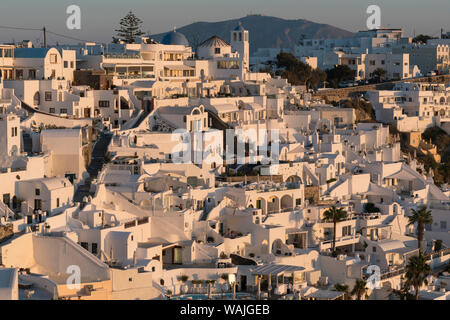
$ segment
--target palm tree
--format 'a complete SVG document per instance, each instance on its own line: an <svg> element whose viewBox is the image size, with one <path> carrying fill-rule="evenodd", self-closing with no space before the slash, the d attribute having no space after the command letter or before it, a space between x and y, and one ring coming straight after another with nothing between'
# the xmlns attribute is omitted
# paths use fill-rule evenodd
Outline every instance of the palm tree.
<svg viewBox="0 0 450 320"><path fill-rule="evenodd" d="M418 300L419 291L420 287L424 284L428 284L426 278L431 272L431 268L426 262L425 257L421 254L417 255L419 256L414 256L410 258L408 263L406 267L405 280L405 287L408 288L413 285L415 292L415 299Z"/></svg>
<svg viewBox="0 0 450 320"><path fill-rule="evenodd" d="M417 210L412 209L412 214L409 218L409 221L408 226L417 223L417 236L419 252L419 256L422 252L422 250L421 245L424 237L425 225L428 224L432 224L433 221L432 216L432 212L431 210L427 210L427 206L422 206Z"/></svg>
<svg viewBox="0 0 450 320"><path fill-rule="evenodd" d="M332 250L334 254L335 252L336 238L336 224L341 221L345 220L347 217L347 212L342 208L336 208L335 206L331 206L329 209L324 212L324 219L330 222L333 222L333 235Z"/></svg>
<svg viewBox="0 0 450 320"><path fill-rule="evenodd" d="M349 290L349 286L344 284L341 284L337 283L336 285L335 283L334 289L339 292L344 292L344 299L347 300L351 300L351 296Z"/></svg>
<svg viewBox="0 0 450 320"><path fill-rule="evenodd" d="M379 80L379 82L383 82L382 81L386 74L386 71L385 70L381 68L377 68L373 73L373 77Z"/></svg>
<svg viewBox="0 0 450 320"><path fill-rule="evenodd" d="M367 290L366 285L366 281L361 279L357 279L355 283L355 285L352 291L351 290L351 295L356 295L356 300L361 300L361 297L365 294Z"/></svg>

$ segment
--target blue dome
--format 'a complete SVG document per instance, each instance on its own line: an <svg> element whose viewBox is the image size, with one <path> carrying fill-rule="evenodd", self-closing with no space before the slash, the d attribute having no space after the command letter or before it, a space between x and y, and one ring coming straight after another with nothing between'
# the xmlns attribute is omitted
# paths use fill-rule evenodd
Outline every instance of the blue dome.
<svg viewBox="0 0 450 320"><path fill-rule="evenodd" d="M239 25L233 30L236 31L245 31L245 29L243 28L241 23L237 24Z"/></svg>
<svg viewBox="0 0 450 320"><path fill-rule="evenodd" d="M163 38L161 43L167 45L180 45L189 46L189 43L184 35L175 31L174 31L167 33Z"/></svg>

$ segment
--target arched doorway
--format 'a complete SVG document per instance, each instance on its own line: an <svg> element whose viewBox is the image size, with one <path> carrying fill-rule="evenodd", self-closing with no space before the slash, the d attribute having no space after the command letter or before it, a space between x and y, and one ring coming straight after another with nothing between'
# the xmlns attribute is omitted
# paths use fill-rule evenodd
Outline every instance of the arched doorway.
<svg viewBox="0 0 450 320"><path fill-rule="evenodd" d="M281 209L282 211L286 210L293 210L293 198L289 195L284 195L281 199Z"/></svg>
<svg viewBox="0 0 450 320"><path fill-rule="evenodd" d="M286 182L291 183L300 183L301 180L299 176L295 175L293 175L289 177L286 180Z"/></svg>
<svg viewBox="0 0 450 320"><path fill-rule="evenodd" d="M283 243L281 239L276 239L272 244L272 253L280 255L281 254L281 250L283 245Z"/></svg>
<svg viewBox="0 0 450 320"><path fill-rule="evenodd" d="M268 203L268 210L267 208L268 213L274 213L279 212L280 208L279 200L278 197L274 196L273 196L269 198Z"/></svg>
<svg viewBox="0 0 450 320"><path fill-rule="evenodd" d="M33 100L33 102L35 106L40 104L40 93L38 92L37 91L34 95Z"/></svg>
<svg viewBox="0 0 450 320"><path fill-rule="evenodd" d="M258 198L256 201L256 208L258 209L262 209L263 214L267 213L266 212L266 206L265 199L263 198Z"/></svg>

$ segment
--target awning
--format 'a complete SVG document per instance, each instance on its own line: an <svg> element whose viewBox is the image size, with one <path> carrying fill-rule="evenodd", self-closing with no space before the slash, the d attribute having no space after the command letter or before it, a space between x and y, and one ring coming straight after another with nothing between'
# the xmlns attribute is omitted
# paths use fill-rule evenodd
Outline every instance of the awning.
<svg viewBox="0 0 450 320"><path fill-rule="evenodd" d="M255 103L249 103L244 106L246 106L250 107L253 111L259 111L264 109L262 105Z"/></svg>
<svg viewBox="0 0 450 320"><path fill-rule="evenodd" d="M222 104L218 105L206 106L206 109L213 111L217 114L227 113L234 112L238 112L239 110L239 109L236 105L232 104Z"/></svg>
<svg viewBox="0 0 450 320"><path fill-rule="evenodd" d="M163 68L170 70L193 70L191 71L196 70L192 67L183 65L174 65L172 66L166 66Z"/></svg>
<svg viewBox="0 0 450 320"><path fill-rule="evenodd" d="M379 186L377 184L371 183L369 185L369 189L366 193L366 195L383 196L388 196L392 197L393 195L393 191L390 190Z"/></svg>
<svg viewBox="0 0 450 320"><path fill-rule="evenodd" d="M394 179L412 181L418 178L417 177L403 169L398 172L389 176L385 177L388 179Z"/></svg>
<svg viewBox="0 0 450 320"><path fill-rule="evenodd" d="M280 265L273 264L269 265L266 265L260 266L256 268L252 271L252 274L261 275L276 275L285 273L289 273L301 271L305 270L305 268L298 266L284 265Z"/></svg>

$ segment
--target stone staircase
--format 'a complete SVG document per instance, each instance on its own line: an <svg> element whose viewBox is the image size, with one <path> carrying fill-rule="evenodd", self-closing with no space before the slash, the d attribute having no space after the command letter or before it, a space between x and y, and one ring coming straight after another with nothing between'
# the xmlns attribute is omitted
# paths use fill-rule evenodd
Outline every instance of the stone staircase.
<svg viewBox="0 0 450 320"><path fill-rule="evenodd" d="M87 170L89 177L85 180L84 184L79 186L74 196L74 202L82 202L83 198L90 195L93 196L90 191L92 179L97 178L99 171L102 169L105 162L105 155L112 138L112 134L102 132L99 137L93 149L91 161Z"/></svg>

